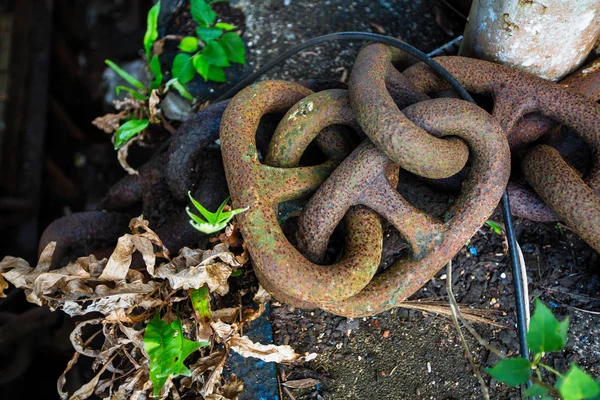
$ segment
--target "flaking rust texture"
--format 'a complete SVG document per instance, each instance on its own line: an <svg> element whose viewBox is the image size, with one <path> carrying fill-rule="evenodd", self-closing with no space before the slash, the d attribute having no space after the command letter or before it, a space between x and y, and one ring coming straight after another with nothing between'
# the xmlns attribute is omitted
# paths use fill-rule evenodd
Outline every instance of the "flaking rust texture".
<svg viewBox="0 0 600 400"><path fill-rule="evenodd" d="M239 93L225 110L221 127L221 139L224 163L234 207L251 207L238 220L258 277L264 287L279 299L297 307L318 307L337 314L352 317L373 315L398 305L417 290L448 262L489 217L499 202L510 175L510 141L516 147L525 146L553 128L557 121L573 128L590 146L597 156L600 107L588 98L595 95L583 89L584 95L528 74L488 62L458 57L444 57L436 59L470 91L494 97L493 115L473 104L452 98L428 99L449 86L422 64L413 65L401 74L391 65L395 55L384 45L370 45L361 51L350 79L348 92L338 89L314 93L296 84L279 81L257 83ZM557 153L543 148L526 149L523 164L526 177L564 221L575 224L583 218L587 220L580 235L593 246L598 246L596 226L600 226L597 195L592 189L597 186L597 162L584 183ZM395 190L398 166L426 178L446 178L462 170L468 157L472 160L457 200L439 220L414 207ZM379 215L393 224L408 243L412 255L400 259L382 273L374 274L380 261L382 235ZM300 218L297 234L297 250L286 238L277 222L276 209L281 202L312 195ZM274 134L264 164L259 162L255 136L261 116L286 112ZM344 217L346 221L346 244L340 260L332 265L322 265L330 236ZM329 160L317 166L297 167L303 152L313 140L321 145ZM351 145L333 125L348 125L368 138L339 164ZM553 165L550 184L538 176L546 159ZM557 218L536 198L537 213L544 218ZM576 185L569 197L546 187L565 188ZM324 143L336 143L330 152Z"/></svg>
<svg viewBox="0 0 600 400"><path fill-rule="evenodd" d="M574 70L585 60L600 35L600 2L592 0L565 1L561 0L474 0L461 49L461 55L492 61L532 73L540 77L551 80L558 80Z"/></svg>

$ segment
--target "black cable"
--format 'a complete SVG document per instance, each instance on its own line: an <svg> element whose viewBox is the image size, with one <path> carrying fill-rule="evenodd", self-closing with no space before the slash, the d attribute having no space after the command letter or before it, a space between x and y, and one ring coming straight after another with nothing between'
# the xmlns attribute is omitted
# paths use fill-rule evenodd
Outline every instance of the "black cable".
<svg viewBox="0 0 600 400"><path fill-rule="evenodd" d="M424 62L437 73L444 78L463 99L468 101L474 103L473 99L463 86L444 68L426 54L412 46L398 39L377 34L365 32L339 32L316 37L308 40L283 53L262 67L257 71L249 75L236 85L218 98L215 102L227 99L233 96L247 86L279 64L305 49L320 44L333 41L354 41L358 40L378 42L394 47L403 51Z"/></svg>
<svg viewBox="0 0 600 400"><path fill-rule="evenodd" d="M255 72L249 75L217 99L216 102L232 97L247 86L279 64L306 48L327 42L345 40L364 40L382 43L399 49L411 55L426 64L448 82L452 87L464 100L475 103L473 99L463 86L444 68L429 56L412 46L400 40L391 37L365 32L338 32L317 37L304 42L283 53ZM524 291L522 285L521 270L509 201L508 193L505 189L502 199L502 207L513 273L513 279L515 287L515 295L517 314L517 324L520 343L520 352L523 357L529 357L526 341L526 332L527 328L525 314L525 302L529 300L524 298Z"/></svg>

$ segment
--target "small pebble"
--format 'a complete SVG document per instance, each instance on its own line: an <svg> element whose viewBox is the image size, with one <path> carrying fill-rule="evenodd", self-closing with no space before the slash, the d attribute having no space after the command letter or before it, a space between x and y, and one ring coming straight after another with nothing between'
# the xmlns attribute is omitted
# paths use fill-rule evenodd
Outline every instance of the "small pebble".
<svg viewBox="0 0 600 400"><path fill-rule="evenodd" d="M502 279L506 279L506 275L504 272L500 274L500 276Z"/></svg>
<svg viewBox="0 0 600 400"><path fill-rule="evenodd" d="M427 362L427 372L430 373L432 372L432 370L430 362Z"/></svg>

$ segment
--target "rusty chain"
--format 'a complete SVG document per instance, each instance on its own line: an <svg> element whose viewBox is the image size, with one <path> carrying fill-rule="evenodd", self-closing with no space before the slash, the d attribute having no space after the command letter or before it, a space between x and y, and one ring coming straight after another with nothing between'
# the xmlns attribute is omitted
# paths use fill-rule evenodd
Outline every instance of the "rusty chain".
<svg viewBox="0 0 600 400"><path fill-rule="evenodd" d="M374 44L363 48L351 74L348 92L335 90L313 93L294 84L275 81L256 84L242 91L233 99L223 115L221 137L224 165L234 206L251 208L237 219L262 285L279 299L299 307L318 307L345 316L372 315L396 306L424 284L450 260L491 214L501 198L510 173L509 142L515 149L536 140L559 122L570 127L588 143L596 161L599 151L597 134L600 122L600 106L584 96L554 83L492 63L458 57L441 57L436 60L470 91L494 97L493 115L474 105L457 99L428 99L431 95L448 90L447 84L422 64L417 64L400 73L392 66L395 54L384 45ZM596 193L600 172L596 162L584 182L556 151L546 146L536 146L524 151L522 166L526 178L553 210L591 245L598 250L599 205ZM460 195L441 221L414 207L395 190L398 166L425 178L447 178L461 171L467 162L471 161ZM398 261L385 271L375 274L381 253L382 233L378 215L391 222L409 244L411 255ZM287 239L276 220L276 209L281 202L312 195L299 220L296 249ZM261 117L272 112L287 112L274 133L264 164L260 163L254 137ZM345 218L347 230L345 248L339 261L331 265L321 265L332 231ZM311 141L326 142L325 137L337 145L320 146L330 160L316 166L298 167L301 156ZM331 125L345 124L368 138L337 166L340 160L348 151L348 142Z"/></svg>
<svg viewBox="0 0 600 400"><path fill-rule="evenodd" d="M217 139L221 127L223 160L234 207L252 207L238 218L258 276L264 286L281 300L300 307L320 307L339 314L351 316L375 314L398 304L420 287L448 261L491 214L507 182L510 159L508 146L520 160L524 178L537 192L512 183L507 184L515 214L540 221L564 221L596 250L600 250L600 205L597 194L600 185L599 142L600 107L594 102L600 98L600 70L584 68L557 84L489 62L458 57L439 57L435 59L471 92L493 97L492 117L481 109L451 97L458 97L439 76L422 63L414 64L401 72L393 66L408 61L404 55L383 45L373 44L362 49L351 75L348 90L324 90L320 83L267 82L251 86L230 101L213 104L182 125L167 149L140 168L140 175L127 177L112 187L100 207L113 212L78 213L53 222L44 234L42 244L52 239L64 244L63 255L70 246L83 247L79 232L95 241L82 243L86 251L98 253L123 230L116 221L126 220L126 211L141 204L144 214L154 218L163 241L174 251L197 240L180 206L188 190L194 191L209 204L224 198L224 177L218 154L207 146ZM452 186L460 195L441 221L415 208L395 191L399 168L403 168L438 186ZM530 143L556 142L559 122L570 127L586 142L594 158L592 170L582 177L553 148ZM382 251L382 216L400 231L412 253L381 273L377 273ZM277 207L283 202L300 198L310 199L299 221L295 248L282 231L277 220ZM331 265L320 265L332 231L343 219L346 229L343 255ZM262 163L255 143L269 136L260 118L271 113L286 113L274 132ZM304 152L313 140L327 159L319 165L298 167ZM99 241L91 235L90 227L104 229ZM358 133L351 140L341 124ZM358 137L363 143L355 149Z"/></svg>

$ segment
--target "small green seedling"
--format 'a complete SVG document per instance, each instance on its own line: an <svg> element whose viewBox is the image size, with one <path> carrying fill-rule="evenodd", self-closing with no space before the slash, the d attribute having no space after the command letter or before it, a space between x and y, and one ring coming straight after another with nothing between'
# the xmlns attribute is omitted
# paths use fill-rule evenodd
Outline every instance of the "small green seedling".
<svg viewBox="0 0 600 400"><path fill-rule="evenodd" d="M197 342L186 339L183 334L181 321L177 319L170 324L162 320L158 312L146 327L143 341L145 350L148 355L150 362L150 376L152 383L154 396L158 395L169 377L175 377L181 375L186 376L190 376L191 372L184 364L185 359L192 353L202 347L209 346L210 342Z"/></svg>
<svg viewBox="0 0 600 400"><path fill-rule="evenodd" d="M182 38L178 47L183 53L178 53L174 59L171 71L173 78L184 84L192 80L197 72L205 81L226 82L224 68L230 66L230 62L245 64L245 46L238 33L234 32L237 27L228 23L220 22L215 23L217 14L212 10L211 5L221 1L191 0L191 16L198 25L195 36L189 36Z"/></svg>
<svg viewBox="0 0 600 400"><path fill-rule="evenodd" d="M595 399L600 395L600 381L596 381L589 375L575 365L572 365L568 372L564 374L541 362L545 353L562 351L566 345L569 321L568 317L560 323L549 309L540 300L536 299L535 312L531 319L527 336L527 344L530 351L534 356L532 362L522 357L503 359L488 371L494 378L511 386L518 386L531 380L534 384L525 391L525 396L532 396L537 398L541 396L542 400L551 399L550 395L568 400ZM554 374L558 377L555 387L543 382L540 372L540 367Z"/></svg>
<svg viewBox="0 0 600 400"><path fill-rule="evenodd" d="M188 195L193 204L206 220L203 220L202 218L191 212L189 207L186 207L186 212L191 218L190 223L195 229L206 234L211 234L224 229L234 216L243 212L247 211L250 207L223 212L225 206L229 200L229 197L224 200L215 213L210 212L191 196L189 191Z"/></svg>
<svg viewBox="0 0 600 400"><path fill-rule="evenodd" d="M502 226L498 223L492 220L487 220L486 223L496 234L501 235L502 235Z"/></svg>

